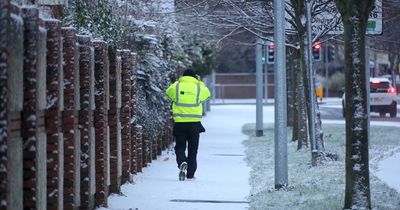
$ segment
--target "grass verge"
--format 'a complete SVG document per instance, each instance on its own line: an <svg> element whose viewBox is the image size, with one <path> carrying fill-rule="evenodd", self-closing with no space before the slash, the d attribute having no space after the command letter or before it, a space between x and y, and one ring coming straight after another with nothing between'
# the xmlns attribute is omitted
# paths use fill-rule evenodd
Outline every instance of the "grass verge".
<svg viewBox="0 0 400 210"><path fill-rule="evenodd" d="M250 179L251 191L249 198L250 204L250 209L302 209L306 210L315 209L342 209L344 200L345 178L345 132L344 125L323 125L325 149L330 152L336 153L339 157L338 161L328 161L316 167L311 167L311 153L309 149L297 151L297 142L290 142L291 136L291 130L288 130L288 169L289 185L286 189L278 191L274 189L274 135L273 124L268 124L264 125L264 137L255 137L255 124L245 124L242 129L243 133L250 137L242 143L246 146L246 160L251 169ZM400 135L400 129L395 127L371 126L370 151L370 174L371 196L373 209L386 210L400 210L400 196L398 192L391 188L375 176L374 173L378 168L378 162L383 159L400 150L400 142L398 138ZM397 173L392 176L399 176Z"/></svg>

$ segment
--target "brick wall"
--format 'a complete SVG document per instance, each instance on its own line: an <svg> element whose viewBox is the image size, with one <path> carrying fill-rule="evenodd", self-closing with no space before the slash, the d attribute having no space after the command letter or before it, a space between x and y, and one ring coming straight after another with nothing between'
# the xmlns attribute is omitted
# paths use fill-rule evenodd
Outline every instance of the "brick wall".
<svg viewBox="0 0 400 210"><path fill-rule="evenodd" d="M107 162L108 154L108 121L107 96L108 71L109 73L108 64L107 43L102 41L94 41L95 62L95 66L94 70L95 78L95 104L96 108L94 113L95 137L96 141L95 146L96 160L95 164L96 172L96 192L95 197L97 206L107 205L108 187L107 181L108 179L108 160Z"/></svg>
<svg viewBox="0 0 400 210"><path fill-rule="evenodd" d="M136 54L128 50L109 49L108 44L100 40L94 40L89 36L79 35L74 28L62 28L60 20L39 18L39 10L33 6L19 7L11 4L9 0L0 0L0 22L3 27L0 28L0 175L0 209L93 209L100 206L107 207L107 198L110 193L119 193L121 184L132 181L133 176L171 144L172 128L168 109L164 106L160 112L162 121L153 132L157 138L152 140L150 135L145 136L144 128L137 123L139 88L137 81Z"/></svg>
<svg viewBox="0 0 400 210"><path fill-rule="evenodd" d="M109 55L109 108L108 115L109 119L110 153L110 160L109 158L110 166L110 192L119 192L121 183L121 130L120 119L121 97L121 59L119 51L111 51Z"/></svg>
<svg viewBox="0 0 400 210"><path fill-rule="evenodd" d="M93 118L94 100L94 50L91 37L89 36L78 35L79 51L79 68L80 80L79 84L80 88L80 101L79 122L79 126L81 135L80 144L81 142L80 150L81 148L80 173L81 177L80 184L80 197L81 199L80 208L91 209L94 207L94 191L93 186L95 182L93 161L94 157L94 146L95 142Z"/></svg>
<svg viewBox="0 0 400 210"><path fill-rule="evenodd" d="M62 32L63 40L62 44L63 48L63 57L64 61L63 65L64 81L64 110L62 114L63 119L64 147L64 209L73 209L80 205L77 203L76 185L79 183L77 179L77 174L80 174L80 167L77 163L80 159L75 155L79 147L75 145L80 142L78 131L78 109L76 101L78 100L77 96L79 93L79 88L78 84L79 78L77 48L76 44L77 40L76 34L76 30L72 28L62 28Z"/></svg>
<svg viewBox="0 0 400 210"><path fill-rule="evenodd" d="M58 20L43 20L43 25L47 31L47 54L46 59L47 63L46 67L46 99L47 103L45 117L45 121L47 137L47 210L56 209L62 209L63 203L63 168L64 164L63 145L62 119L61 114L63 107L63 87L64 77L61 64L62 55L61 38L61 22Z"/></svg>
<svg viewBox="0 0 400 210"><path fill-rule="evenodd" d="M2 26L0 29L0 99L0 148L2 148L0 151L0 209L5 209L7 205L7 195L9 184L9 180L7 180L7 173L10 169L7 167L8 159L8 147L7 145L9 140L8 133L8 116L7 112L8 94L8 87L7 83L8 79L8 72L10 72L8 64L9 48L9 22L10 18L9 9L9 2L5 0L0 0L0 25Z"/></svg>
<svg viewBox="0 0 400 210"><path fill-rule="evenodd" d="M36 130L38 119L38 114L36 106L37 102L37 88L38 68L39 22L39 11L36 9L31 7L22 8L22 17L24 21L24 41L23 86L24 91L23 92L24 97L22 119L23 154L23 203L24 209L36 209L37 205L36 201L38 200L36 193L37 180L36 175L38 160L37 162L36 153L38 144L37 143Z"/></svg>
<svg viewBox="0 0 400 210"><path fill-rule="evenodd" d="M122 183L127 182L125 181L130 181L131 173L130 174L131 166L131 128L130 124L131 116L131 89L132 83L131 79L132 73L132 64L133 66L131 52L128 50L122 50L121 53L122 63L121 74L122 82L121 80L122 89L121 102L122 102L121 106L120 117L122 130L121 132L122 154L122 175L121 179Z"/></svg>

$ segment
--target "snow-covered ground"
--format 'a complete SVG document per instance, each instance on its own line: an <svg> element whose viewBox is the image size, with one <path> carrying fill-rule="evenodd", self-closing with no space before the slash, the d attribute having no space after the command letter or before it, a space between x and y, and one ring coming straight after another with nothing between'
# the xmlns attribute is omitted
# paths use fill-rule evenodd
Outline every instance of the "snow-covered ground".
<svg viewBox="0 0 400 210"><path fill-rule="evenodd" d="M252 197L250 193L255 191L251 188L255 179L250 179L251 169L245 161L245 147L242 142L249 138L242 133L242 125L255 122L255 105L215 105L202 121L207 131L201 135L198 157L198 168L195 181L178 182L178 171L173 150L166 152L136 176L133 184L126 184L121 187L122 195L111 195L108 200L109 208L100 208L101 210L110 209L114 210L121 209L155 210L160 209L164 210L195 209L207 210L222 209L249 209L248 200ZM377 167L372 167L372 171L390 186L400 191L400 180L397 175L400 169L400 155L399 151L392 147L392 153L381 155L376 159ZM274 116L273 106L264 106L264 123L272 123ZM339 120L331 123L344 123ZM261 182L259 187L263 187Z"/></svg>
<svg viewBox="0 0 400 210"><path fill-rule="evenodd" d="M381 161L380 161L378 170L376 174L379 178L395 189L400 193L400 169L399 165L400 157L400 153L398 150L398 152Z"/></svg>
<svg viewBox="0 0 400 210"><path fill-rule="evenodd" d="M250 183L252 187L250 199L250 209L258 210L269 209L297 209L301 210L318 209L339 209L343 208L345 185L345 133L343 124L323 124L325 147L327 151L338 155L338 161L324 161L323 164L312 168L310 163L311 155L309 149L297 151L297 142L288 142L288 187L278 191L274 189L274 135L273 124L265 125L265 131L266 135L263 137L254 137L254 124L246 124L243 129L245 133L249 134L250 138L244 142L247 147L247 159L252 168L250 177ZM379 179L375 175L380 161L388 155L388 151L399 145L398 139L393 137L400 134L400 130L394 129L392 127L376 126L372 125L371 130L370 153L371 160L370 165L371 172L370 177L372 208L375 210L389 209L394 210L400 209L400 194ZM396 174L383 173L396 178ZM400 167L397 165L392 165L392 167ZM289 137L291 133L289 128Z"/></svg>

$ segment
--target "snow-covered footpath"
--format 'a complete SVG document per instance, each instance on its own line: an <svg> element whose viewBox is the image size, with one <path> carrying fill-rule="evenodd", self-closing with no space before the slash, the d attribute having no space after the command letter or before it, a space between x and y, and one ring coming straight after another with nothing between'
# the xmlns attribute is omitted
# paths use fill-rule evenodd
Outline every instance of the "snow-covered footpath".
<svg viewBox="0 0 400 210"><path fill-rule="evenodd" d="M243 142L247 137L241 131L243 124L253 122L255 115L254 106L213 106L211 112L203 119L202 123L206 129L205 133L201 134L198 156L198 169L195 175L196 180L182 182L178 181L178 171L175 160L174 151L166 152L143 171L135 177L134 184L126 184L122 186L122 196L116 195L110 195L108 209L114 210L119 209L160 210L175 210L184 209L217 210L222 209L237 210L248 209L247 196L250 191L250 187L248 183L250 169L244 161L245 156ZM266 113L265 118L267 119L273 116Z"/></svg>
<svg viewBox="0 0 400 210"><path fill-rule="evenodd" d="M125 210L129 209L148 210L184 210L198 209L211 210L218 209L231 210L248 209L250 192L255 190L250 187L250 168L245 161L245 148L242 142L249 138L242 133L242 125L255 122L255 105L219 105L211 107L211 112L202 120L207 132L201 135L198 159L198 170L196 174L196 180L182 182L178 181L178 171L175 160L175 156L172 148L150 164L143 172L136 175L133 184L126 184L121 187L122 195L111 195L108 200L109 207L99 209ZM374 169L379 177L395 189L400 190L396 185L400 186L400 180L397 175L400 170L400 155L394 149L390 155L380 156L379 161L381 161L379 167ZM272 106L264 106L264 123L272 123L274 114ZM388 160L384 157L392 155Z"/></svg>

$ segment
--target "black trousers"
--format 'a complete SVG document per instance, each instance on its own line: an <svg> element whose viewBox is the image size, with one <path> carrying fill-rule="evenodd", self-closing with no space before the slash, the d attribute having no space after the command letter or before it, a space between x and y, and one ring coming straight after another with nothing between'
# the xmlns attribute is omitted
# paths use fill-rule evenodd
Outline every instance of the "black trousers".
<svg viewBox="0 0 400 210"><path fill-rule="evenodd" d="M180 164L184 161L188 163L187 174L187 178L192 178L196 172L197 166L197 155L199 144L199 133L204 131L204 129L200 122L187 122L181 123L179 122L174 124L174 129L173 131L175 138L176 143L175 148L176 160L179 168ZM186 146L189 149L186 156Z"/></svg>

